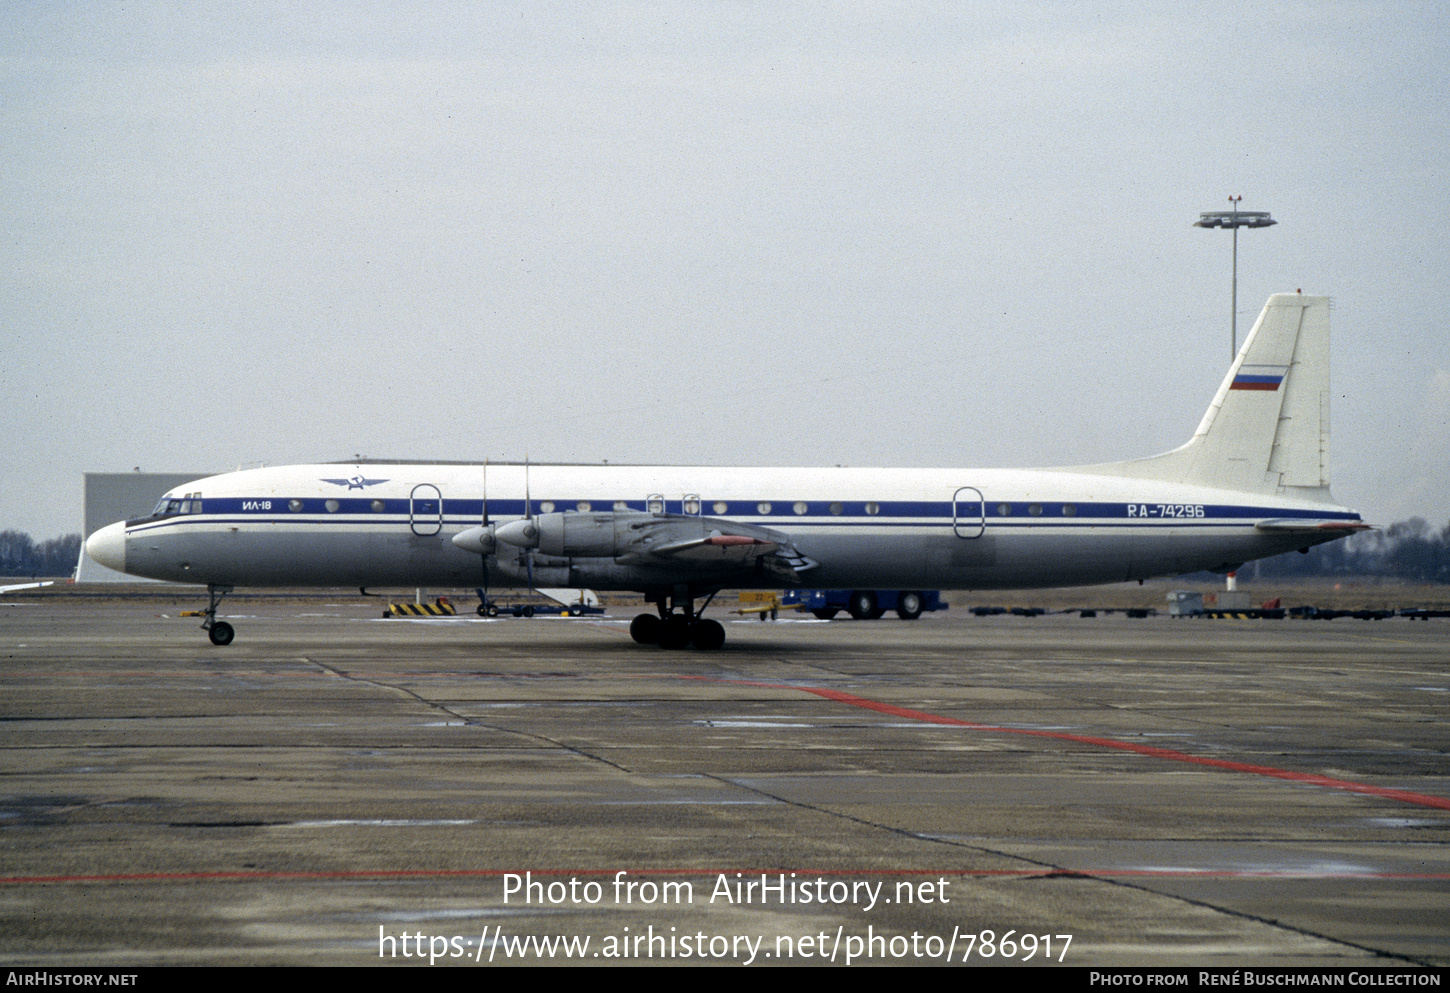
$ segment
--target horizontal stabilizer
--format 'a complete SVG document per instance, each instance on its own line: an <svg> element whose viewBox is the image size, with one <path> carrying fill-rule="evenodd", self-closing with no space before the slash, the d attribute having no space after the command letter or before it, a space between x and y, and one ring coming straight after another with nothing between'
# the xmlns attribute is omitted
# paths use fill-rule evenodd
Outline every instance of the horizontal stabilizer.
<svg viewBox="0 0 1450 993"><path fill-rule="evenodd" d="M1255 524L1256 530L1281 533L1318 533L1343 531L1347 532L1369 530L1372 526L1362 521L1337 519L1315 519L1292 518L1288 519L1272 519L1260 521Z"/></svg>
<svg viewBox="0 0 1450 993"><path fill-rule="evenodd" d="M30 582L29 583L0 586L0 593L37 588L53 585L53 581Z"/></svg>

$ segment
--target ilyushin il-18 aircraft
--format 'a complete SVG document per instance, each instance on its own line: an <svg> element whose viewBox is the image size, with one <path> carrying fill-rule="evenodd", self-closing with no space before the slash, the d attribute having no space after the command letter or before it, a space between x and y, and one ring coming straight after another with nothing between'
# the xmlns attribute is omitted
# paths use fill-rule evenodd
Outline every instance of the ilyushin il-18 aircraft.
<svg viewBox="0 0 1450 993"><path fill-rule="evenodd" d="M222 595L237 586L567 587L639 592L657 609L635 617L630 632L640 644L711 649L724 644L724 627L700 614L721 588L802 586L874 590L1027 588L1109 583L1204 570L1229 571L1248 561L1322 543L1368 527L1357 512L1335 504L1328 486L1329 298L1292 294L1271 296L1188 443L1148 459L1056 469L756 468L591 465L344 463L257 468L208 477L168 492L149 516L105 526L86 541L87 554L108 567L142 577L207 585L210 601L203 626L214 644L228 644L235 631L215 614Z"/></svg>

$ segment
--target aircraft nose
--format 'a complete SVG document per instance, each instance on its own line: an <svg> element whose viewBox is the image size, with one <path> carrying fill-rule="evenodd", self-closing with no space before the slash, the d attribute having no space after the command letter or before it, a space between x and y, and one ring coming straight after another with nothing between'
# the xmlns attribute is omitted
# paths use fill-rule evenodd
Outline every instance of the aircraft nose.
<svg viewBox="0 0 1450 993"><path fill-rule="evenodd" d="M86 553L95 561L111 569L122 572L126 572L126 552L125 547L126 527L124 522L118 522L100 529L92 534L85 543Z"/></svg>

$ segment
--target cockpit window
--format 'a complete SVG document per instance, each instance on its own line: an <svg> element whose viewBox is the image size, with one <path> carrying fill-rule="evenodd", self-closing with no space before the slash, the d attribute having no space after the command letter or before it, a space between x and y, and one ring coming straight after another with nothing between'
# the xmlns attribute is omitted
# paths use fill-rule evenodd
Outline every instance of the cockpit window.
<svg viewBox="0 0 1450 993"><path fill-rule="evenodd" d="M200 492L185 494L181 496L167 495L162 497L152 512L152 517L163 517L184 514L197 514L202 513L203 505Z"/></svg>

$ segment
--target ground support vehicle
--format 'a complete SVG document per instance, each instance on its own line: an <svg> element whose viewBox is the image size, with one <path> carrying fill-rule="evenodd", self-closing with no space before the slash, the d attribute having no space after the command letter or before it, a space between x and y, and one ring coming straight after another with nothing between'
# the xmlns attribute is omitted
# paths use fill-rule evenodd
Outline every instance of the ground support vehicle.
<svg viewBox="0 0 1450 993"><path fill-rule="evenodd" d="M936 590L911 591L822 589L824 590L789 590L781 600L782 607L798 605L820 619L829 620L844 610L857 620L876 619L893 609L901 619L915 620L923 613L949 609L949 605L940 599L940 592Z"/></svg>

